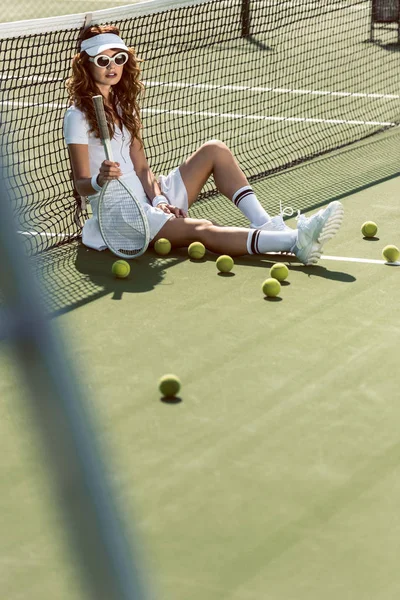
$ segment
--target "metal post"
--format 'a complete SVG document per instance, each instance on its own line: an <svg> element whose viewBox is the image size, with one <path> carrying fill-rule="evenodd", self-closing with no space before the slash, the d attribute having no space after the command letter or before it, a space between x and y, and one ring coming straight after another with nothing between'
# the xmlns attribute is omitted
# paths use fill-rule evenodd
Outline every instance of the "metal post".
<svg viewBox="0 0 400 600"><path fill-rule="evenodd" d="M242 37L248 37L250 34L250 4L251 0L242 0L242 9L241 13L242 29Z"/></svg>

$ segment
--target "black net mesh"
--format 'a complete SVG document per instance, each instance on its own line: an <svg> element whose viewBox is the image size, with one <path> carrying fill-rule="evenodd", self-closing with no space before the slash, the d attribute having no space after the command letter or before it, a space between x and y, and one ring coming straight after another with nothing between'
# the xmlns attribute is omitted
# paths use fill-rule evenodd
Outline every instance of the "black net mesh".
<svg viewBox="0 0 400 600"><path fill-rule="evenodd" d="M313 0L272 2L252 0L245 6L242 0L213 0L171 9L158 7L152 14L142 15L143 8L138 5L101 13L93 14L92 23L110 23L118 25L122 36L144 61L142 78L146 87L143 112L145 150L154 174L168 173L207 140L219 138L230 147L250 181L254 182L312 158L399 125L399 48L395 43L398 33L383 31L378 42L370 42L370 0ZM67 150L62 134L62 122L67 103L66 84L83 17L72 28L43 21L43 32L38 32L38 22L32 24L36 31L30 34L28 22L22 36L2 26L0 30L2 160L10 178L10 191L20 231L33 254L75 238L79 234L85 214L77 215ZM200 200L205 205L216 191L211 178L203 190ZM274 211L273 198L259 198L268 210Z"/></svg>

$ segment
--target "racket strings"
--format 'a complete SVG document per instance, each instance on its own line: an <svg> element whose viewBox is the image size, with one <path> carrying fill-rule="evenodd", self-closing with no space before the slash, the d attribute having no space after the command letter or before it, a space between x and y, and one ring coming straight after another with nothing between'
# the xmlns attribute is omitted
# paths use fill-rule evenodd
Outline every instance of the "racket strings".
<svg viewBox="0 0 400 600"><path fill-rule="evenodd" d="M142 252L147 242L147 233L148 227L145 221L145 217L125 187L116 181L111 181L108 185L105 191L102 205L102 209L99 213L99 219L102 232L106 244L111 248L127 256L134 256Z"/></svg>

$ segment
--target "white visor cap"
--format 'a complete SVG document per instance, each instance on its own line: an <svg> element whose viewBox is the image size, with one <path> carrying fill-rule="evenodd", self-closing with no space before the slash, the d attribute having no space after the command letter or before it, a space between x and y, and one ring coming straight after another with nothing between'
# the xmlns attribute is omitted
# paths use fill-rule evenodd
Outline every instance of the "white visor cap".
<svg viewBox="0 0 400 600"><path fill-rule="evenodd" d="M106 33L107 34L100 34L85 40L81 44L81 51L85 51L89 56L93 57L108 49L119 49L128 50L128 48L123 41L118 35Z"/></svg>

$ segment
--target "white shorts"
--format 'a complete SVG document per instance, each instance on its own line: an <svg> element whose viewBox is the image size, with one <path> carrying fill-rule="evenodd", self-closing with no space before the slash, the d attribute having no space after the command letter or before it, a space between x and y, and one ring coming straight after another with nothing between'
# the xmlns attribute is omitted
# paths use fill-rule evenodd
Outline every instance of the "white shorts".
<svg viewBox="0 0 400 600"><path fill-rule="evenodd" d="M122 176L121 178L133 191L142 203L149 224L150 234L151 241L170 218L175 218L174 215L164 213L161 209L152 207L145 194L142 184L134 171L130 173ZM179 167L177 167L166 176L160 175L158 179L162 194L166 196L170 204L182 209L187 212L188 208L188 200L187 191L180 173ZM89 247L101 251L107 248L101 234L98 222L98 203L100 192L88 197L92 208L93 216L85 222L82 232L82 243Z"/></svg>

